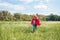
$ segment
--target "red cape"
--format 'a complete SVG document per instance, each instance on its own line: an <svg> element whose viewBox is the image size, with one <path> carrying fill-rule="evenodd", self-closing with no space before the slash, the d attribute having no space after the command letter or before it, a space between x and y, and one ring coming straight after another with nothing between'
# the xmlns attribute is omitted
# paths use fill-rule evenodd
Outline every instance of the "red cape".
<svg viewBox="0 0 60 40"><path fill-rule="evenodd" d="M35 21L37 26L40 26L41 24L41 22L38 17L38 19L36 18L35 20L34 17L31 21L32 26L33 24L34 19Z"/></svg>

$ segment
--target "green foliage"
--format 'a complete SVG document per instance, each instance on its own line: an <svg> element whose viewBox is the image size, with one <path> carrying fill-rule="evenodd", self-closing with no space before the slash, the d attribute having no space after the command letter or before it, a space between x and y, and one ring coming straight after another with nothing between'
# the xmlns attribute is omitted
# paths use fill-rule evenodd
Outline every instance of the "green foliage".
<svg viewBox="0 0 60 40"><path fill-rule="evenodd" d="M10 12L6 11L0 11L0 21L31 21L33 15L29 15L20 13L14 13L12 16ZM38 12L36 15L38 16L40 20L45 21L60 21L60 16L56 15L53 15L53 12L52 14L47 16L43 15L39 15Z"/></svg>
<svg viewBox="0 0 60 40"><path fill-rule="evenodd" d="M9 13L11 12L5 11L0 11L0 20L9 21L9 20L13 20L13 16Z"/></svg>
<svg viewBox="0 0 60 40"><path fill-rule="evenodd" d="M19 13L15 13L14 16L15 21L16 20L20 20L20 14Z"/></svg>
<svg viewBox="0 0 60 40"><path fill-rule="evenodd" d="M52 14L46 17L47 22L48 21L60 21L60 16L54 15Z"/></svg>

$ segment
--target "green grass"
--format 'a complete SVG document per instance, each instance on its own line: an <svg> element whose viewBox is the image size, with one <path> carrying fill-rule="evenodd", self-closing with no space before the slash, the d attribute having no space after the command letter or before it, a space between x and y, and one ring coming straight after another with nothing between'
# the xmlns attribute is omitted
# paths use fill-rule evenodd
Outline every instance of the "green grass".
<svg viewBox="0 0 60 40"><path fill-rule="evenodd" d="M32 31L32 25L31 27L30 22L25 21L27 22L23 21L19 22L21 21L18 21L14 22L16 21L0 21L0 40L60 40L60 22L56 21L58 22L53 21L55 22L49 21L51 22L47 21L49 22L42 21L42 25L41 26L37 28L36 32L34 33L30 32Z"/></svg>

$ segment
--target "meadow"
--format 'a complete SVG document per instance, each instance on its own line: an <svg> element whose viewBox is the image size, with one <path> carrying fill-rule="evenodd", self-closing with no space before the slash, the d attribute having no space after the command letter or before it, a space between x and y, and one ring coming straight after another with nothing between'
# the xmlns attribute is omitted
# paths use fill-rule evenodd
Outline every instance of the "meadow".
<svg viewBox="0 0 60 40"><path fill-rule="evenodd" d="M41 22L41 26L38 27L36 31L37 32L32 33L33 28L29 21L0 21L0 40L60 40L60 22L56 21L43 21Z"/></svg>

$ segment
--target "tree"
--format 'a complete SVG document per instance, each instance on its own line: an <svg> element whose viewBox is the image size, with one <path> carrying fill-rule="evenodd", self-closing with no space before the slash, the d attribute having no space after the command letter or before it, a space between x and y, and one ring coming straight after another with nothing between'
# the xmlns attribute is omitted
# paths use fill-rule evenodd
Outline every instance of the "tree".
<svg viewBox="0 0 60 40"><path fill-rule="evenodd" d="M55 19L55 17L52 13L49 17L50 22L51 21L54 21Z"/></svg>
<svg viewBox="0 0 60 40"><path fill-rule="evenodd" d="M60 15L58 18L58 21L60 21Z"/></svg>
<svg viewBox="0 0 60 40"><path fill-rule="evenodd" d="M14 13L14 20L20 20L20 13Z"/></svg>
<svg viewBox="0 0 60 40"><path fill-rule="evenodd" d="M0 20L7 20L5 21L13 20L13 17L10 12L6 11L0 11Z"/></svg>

